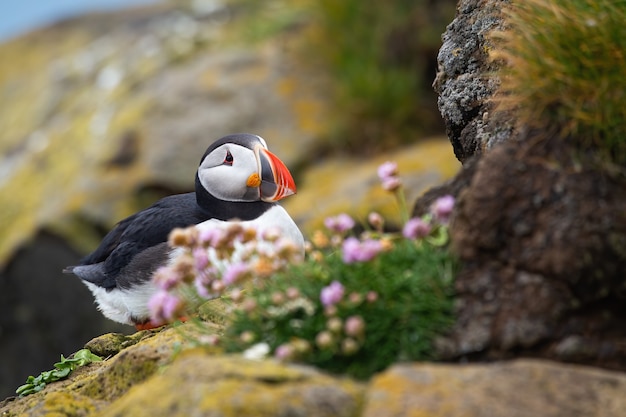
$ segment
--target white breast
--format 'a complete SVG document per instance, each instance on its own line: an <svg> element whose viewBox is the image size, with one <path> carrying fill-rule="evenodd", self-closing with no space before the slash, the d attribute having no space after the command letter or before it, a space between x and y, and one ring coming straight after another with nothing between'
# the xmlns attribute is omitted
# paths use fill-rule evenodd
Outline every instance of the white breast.
<svg viewBox="0 0 626 417"><path fill-rule="evenodd" d="M281 230L282 237L290 240L304 252L304 239L302 233L283 207L275 205L260 216L253 220L239 222L245 227L252 227L261 233L267 230ZM208 228L221 227L226 227L233 222L229 222L211 219L195 226L200 230L204 230Z"/></svg>

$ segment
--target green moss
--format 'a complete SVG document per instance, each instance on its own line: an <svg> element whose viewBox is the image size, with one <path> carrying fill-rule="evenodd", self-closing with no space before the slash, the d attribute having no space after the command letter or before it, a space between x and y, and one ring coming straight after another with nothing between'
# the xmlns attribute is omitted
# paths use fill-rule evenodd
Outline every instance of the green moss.
<svg viewBox="0 0 626 417"><path fill-rule="evenodd" d="M96 409L93 400L87 397L70 392L63 392L57 391L46 396L42 408L42 416L51 417L72 417L85 416L95 411Z"/></svg>
<svg viewBox="0 0 626 417"><path fill-rule="evenodd" d="M118 333L108 333L93 339L86 343L85 347L95 354L106 358L114 355L126 348L133 345L146 338L152 336L152 331L141 331L130 335L126 335Z"/></svg>
<svg viewBox="0 0 626 417"><path fill-rule="evenodd" d="M183 355L161 374L154 377L141 386L136 387L104 412L103 416L151 416L166 409L170 416L186 416L194 413L233 416L251 415L258 416L296 415L337 416L356 416L362 400L363 387L353 381L334 379L307 368L287 366L271 361L249 361L239 357L210 357L197 350Z"/></svg>
<svg viewBox="0 0 626 417"><path fill-rule="evenodd" d="M207 301L200 306L198 311L199 317L203 320L220 326L224 325L227 320L229 306L227 302L221 299L215 299Z"/></svg>

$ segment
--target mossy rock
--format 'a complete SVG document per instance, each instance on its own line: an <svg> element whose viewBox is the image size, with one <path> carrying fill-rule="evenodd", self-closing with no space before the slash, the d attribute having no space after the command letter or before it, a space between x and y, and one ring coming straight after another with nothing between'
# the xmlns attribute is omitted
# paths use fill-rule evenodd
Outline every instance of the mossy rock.
<svg viewBox="0 0 626 417"><path fill-rule="evenodd" d="M239 416L246 415L265 416L290 415L335 416L354 416L361 406L364 387L348 379L336 379L307 367L288 366L270 360L258 361L247 360L239 356L222 356L214 357L207 355L201 350L189 351L162 372L140 386L134 387L122 398L103 411L102 416L148 416L163 415L163 409L171 416L207 415L213 413L224 416Z"/></svg>

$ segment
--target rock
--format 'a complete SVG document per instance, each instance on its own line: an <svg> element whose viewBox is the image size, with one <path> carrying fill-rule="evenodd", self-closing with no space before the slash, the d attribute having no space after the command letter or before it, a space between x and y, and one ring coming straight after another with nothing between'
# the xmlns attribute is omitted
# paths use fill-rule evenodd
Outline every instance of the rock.
<svg viewBox="0 0 626 417"><path fill-rule="evenodd" d="M2 362L0 376L0 398L14 394L16 388L30 375L35 375L60 359L60 354L69 355L96 334L114 331L127 333L133 329L129 326L119 325L104 318L94 305L93 298L87 288L77 278L62 273L62 268L77 261L79 256L64 240L49 232L41 232L30 244L20 250L6 268L0 272L0 355Z"/></svg>
<svg viewBox="0 0 626 417"><path fill-rule="evenodd" d="M449 337L440 340L439 349L444 358L471 360L499 359L527 355L595 365L613 369L626 369L625 330L621 324L626 317L622 306L625 290L622 266L626 264L626 216L622 208L625 202L623 169L593 155L593 149L575 147L580 138L558 138L547 129L542 132L517 124L515 112L494 112L492 98L499 84L499 63L490 60L488 54L492 46L489 33L494 30L506 30L501 9L508 0L460 0L455 20L447 29L439 56L439 72L434 85L439 94L439 105L456 155L465 165L452 181L431 191L418 200L414 208L416 214L423 213L437 196L449 193L457 197L458 204L451 226L452 244L464 264L456 280L457 300L457 322Z"/></svg>
<svg viewBox="0 0 626 417"><path fill-rule="evenodd" d="M140 331L133 334L128 335L117 333L107 333L91 340L85 344L85 348L90 350L94 354L106 358L115 355L124 349L137 343L147 337L151 336L152 332L146 331Z"/></svg>
<svg viewBox="0 0 626 417"><path fill-rule="evenodd" d="M626 287L623 277L623 267L626 263L626 215L623 208L626 204L626 185L623 175L609 171L595 160L577 153L564 142L555 138L551 140L511 142L496 146L477 163L469 186L461 192L450 232L454 247L464 264L455 284L457 292L457 323L447 346L447 357L466 357L486 359L509 357L525 354L590 364L616 369L626 370L626 356L623 299Z"/></svg>
<svg viewBox="0 0 626 417"><path fill-rule="evenodd" d="M47 385L43 391L21 398L9 398L0 404L0 416L9 412L26 416L38 416L56 412L66 412L68 416L82 415L86 412L97 412L124 394L132 385L141 383L162 367L170 363L180 349L192 346L199 336L199 332L202 328L202 334L211 334L213 326L194 323L190 323L184 326L163 328L150 331L143 331L127 337L114 334L107 334L88 342L87 346L102 354L109 353L113 357L106 357L104 362L94 362L75 371L66 379ZM47 364L42 370L51 368L53 364Z"/></svg>
<svg viewBox="0 0 626 417"><path fill-rule="evenodd" d="M348 378L326 374L307 366L280 363L272 359L248 360L239 355L224 355L215 350L193 347L196 340L213 332L209 327L201 331L198 323L186 323L179 326L137 333L137 342L102 362L95 362L74 371L68 379L49 384L44 390L23 398L10 398L0 403L0 415L15 416L63 415L68 416L187 416L191 415L328 416L412 416L416 415L477 417L486 415L518 417L527 416L621 416L626 406L626 398L621 394L626 388L626 374L573 365L566 365L543 360L523 359L482 364L403 363L394 365L366 382L357 382ZM115 335L101 337L108 340L117 339Z"/></svg>
<svg viewBox="0 0 626 417"><path fill-rule="evenodd" d="M214 331L200 323L187 323L180 326L138 333L134 338L139 340L131 346L123 348L110 359L80 368L67 379L50 384L42 391L23 398L10 398L0 404L0 415L36 416L57 413L73 416L101 415L106 416L124 415L143 416L176 415L187 416L199 412L215 412L238 415L305 415L354 416L362 403L363 385L349 379L328 376L310 367L280 364L271 360L251 361L239 356L217 356L209 350L191 348L198 339ZM87 344L92 347L120 338L116 335L106 335Z"/></svg>
<svg viewBox="0 0 626 417"><path fill-rule="evenodd" d="M190 352L177 360L163 372L145 383L130 389L128 393L103 411L102 416L157 416L161 415L178 416L203 415L207 414L239 416L244 415L267 416L354 416L359 409L363 388L351 380L330 377L310 368L283 365L270 360L256 361L227 356L216 357Z"/></svg>
<svg viewBox="0 0 626 417"><path fill-rule="evenodd" d="M314 230L323 228L323 220L329 216L335 216L341 213L349 213L359 221L365 222L370 211L376 211L384 216L389 225L399 225L400 217L397 202L393 194L384 190L377 175L377 167L386 161L396 161L408 203L412 202L427 190L451 178L458 170L460 166L451 153L447 142L442 138L431 138L412 145L408 145L367 160L345 156L330 157L308 168L298 183L298 195L291 199L286 199L283 205L293 218L301 227L306 235L310 235Z"/></svg>
<svg viewBox="0 0 626 417"><path fill-rule="evenodd" d="M501 362L490 364L452 365L432 364L408 364L396 365L373 379L368 390L362 417L386 416L391 417L409 416L452 417L505 416L509 417L554 416L623 416L626 409L626 398L622 393L626 386L626 375L587 367L555 364L547 361L529 360L518 360L510 362Z"/></svg>
<svg viewBox="0 0 626 417"><path fill-rule="evenodd" d="M492 117L493 106L490 101L499 84L498 73L499 65L490 61L488 54L492 44L488 36L491 31L503 29L502 7L510 0L460 0L455 18L443 35L443 44L438 53L438 71L433 86L439 96L438 105L446 126L446 131L454 149L455 155L462 162L475 155L481 154L496 144L507 140L511 137L513 129L513 120L502 117Z"/></svg>

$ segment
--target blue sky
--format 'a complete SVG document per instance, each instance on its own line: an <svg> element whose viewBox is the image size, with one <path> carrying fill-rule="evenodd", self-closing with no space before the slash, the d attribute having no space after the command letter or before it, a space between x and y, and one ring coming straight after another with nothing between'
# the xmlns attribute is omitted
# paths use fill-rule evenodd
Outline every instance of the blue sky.
<svg viewBox="0 0 626 417"><path fill-rule="evenodd" d="M153 3L157 0L1 0L0 5L0 42L29 31L37 27L44 26L64 18L78 15L90 11L117 9L144 3Z"/></svg>

